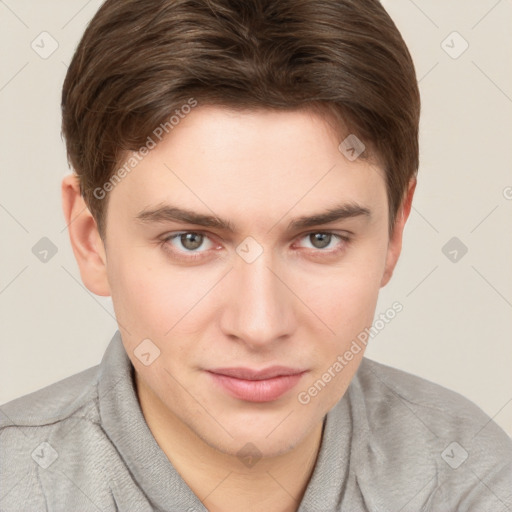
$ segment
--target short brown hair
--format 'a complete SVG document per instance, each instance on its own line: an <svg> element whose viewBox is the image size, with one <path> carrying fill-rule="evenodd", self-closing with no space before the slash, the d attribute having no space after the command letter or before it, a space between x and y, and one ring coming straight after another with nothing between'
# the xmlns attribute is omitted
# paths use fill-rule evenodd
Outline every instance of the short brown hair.
<svg viewBox="0 0 512 512"><path fill-rule="evenodd" d="M78 175L82 193L103 237L107 202L93 193L111 178L126 151L136 151L144 145L152 132L192 97L201 104L214 104L239 109L296 109L309 108L333 114L346 134L353 133L367 146L363 157L375 156L385 168L391 228L409 182L416 174L419 163L418 134L420 99L413 62L399 31L378 0L107 0L92 19L77 48L64 81L62 97L63 132L70 164Z"/></svg>

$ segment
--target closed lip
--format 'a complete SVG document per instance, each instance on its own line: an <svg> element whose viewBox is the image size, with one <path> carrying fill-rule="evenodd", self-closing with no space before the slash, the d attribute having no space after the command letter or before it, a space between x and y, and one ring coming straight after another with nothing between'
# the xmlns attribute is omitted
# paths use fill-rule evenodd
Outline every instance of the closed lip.
<svg viewBox="0 0 512 512"><path fill-rule="evenodd" d="M272 366L262 369L255 369L243 367L219 368L207 370L217 385L231 396L244 401L260 403L275 401L295 387L302 377L308 370L293 368L282 366Z"/></svg>
<svg viewBox="0 0 512 512"><path fill-rule="evenodd" d="M208 370L211 373L239 379L255 381L271 379L277 377L298 375L306 372L308 370L281 366L272 366L267 368L257 370L243 367L223 368L219 368Z"/></svg>

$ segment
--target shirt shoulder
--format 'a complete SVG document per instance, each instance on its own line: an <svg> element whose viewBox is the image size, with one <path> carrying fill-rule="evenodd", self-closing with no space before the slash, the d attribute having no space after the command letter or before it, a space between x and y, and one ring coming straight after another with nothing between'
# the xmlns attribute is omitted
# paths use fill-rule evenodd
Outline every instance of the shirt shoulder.
<svg viewBox="0 0 512 512"><path fill-rule="evenodd" d="M96 387L98 376L99 364L28 394L8 402L0 406L0 431L13 427L34 427L48 425L65 420L75 414L87 404L94 400L97 395Z"/></svg>
<svg viewBox="0 0 512 512"><path fill-rule="evenodd" d="M408 506L403 510L475 510L500 509L504 506L512 507L512 440L481 408L460 394L420 377L398 369L364 358L356 375L352 392L360 409L356 412L358 427L364 431L365 474L381 481L380 496L374 498L376 509L391 502ZM372 483L369 479L367 485L370 490ZM365 476L361 476L360 483L364 482ZM394 489L390 493L382 489Z"/></svg>
<svg viewBox="0 0 512 512"><path fill-rule="evenodd" d="M92 447L95 442L100 450L104 442L100 426L97 389L98 365L4 404L0 408L0 478L4 490L0 503L0 509L4 511L27 510L35 511L59 508L64 501L64 496L78 496L84 503L75 500L77 508L84 511L93 509L87 494L69 493L69 487L73 487L79 473L87 469L87 446ZM55 486L56 480L60 482L60 489ZM93 464L97 465L99 460L94 460Z"/></svg>
<svg viewBox="0 0 512 512"><path fill-rule="evenodd" d="M362 363L357 373L359 383L364 392L365 400L369 406L368 412L376 418L399 419L400 423L407 426L404 422L404 411L408 410L420 421L425 421L424 425L427 430L431 429L433 434L444 435L476 435L483 429L489 426L497 443L503 442L507 445L512 442L505 432L495 424L483 410L470 400L458 393L426 379L399 369L365 358ZM386 407L391 403L401 404L404 410L395 418L396 408Z"/></svg>
<svg viewBox="0 0 512 512"><path fill-rule="evenodd" d="M0 511L5 512L63 510L97 511L112 512L119 510L146 512L154 510L127 465L125 457L112 438L113 433L122 438L127 429L136 428L130 419L140 417L139 432L144 426L141 414L137 416L138 403L134 393L132 368L123 346L118 330L106 350L100 364L0 406ZM119 413L118 404L124 404L123 414Z"/></svg>

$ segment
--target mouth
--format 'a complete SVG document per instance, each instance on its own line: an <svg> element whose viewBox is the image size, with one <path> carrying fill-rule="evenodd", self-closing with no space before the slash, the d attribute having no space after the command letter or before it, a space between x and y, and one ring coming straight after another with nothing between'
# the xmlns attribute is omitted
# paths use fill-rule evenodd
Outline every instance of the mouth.
<svg viewBox="0 0 512 512"><path fill-rule="evenodd" d="M241 400L252 402L268 402L276 400L296 386L299 381L308 370L298 369L280 366L274 366L260 370L255 370L248 368L221 368L207 371L217 385L224 391L232 396Z"/></svg>

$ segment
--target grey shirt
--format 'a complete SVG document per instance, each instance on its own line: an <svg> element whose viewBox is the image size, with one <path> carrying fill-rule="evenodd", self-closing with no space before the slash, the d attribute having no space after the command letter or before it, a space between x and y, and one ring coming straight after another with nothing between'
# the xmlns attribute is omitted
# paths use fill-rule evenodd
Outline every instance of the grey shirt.
<svg viewBox="0 0 512 512"><path fill-rule="evenodd" d="M512 511L512 441L487 415L462 396L420 378L364 358L346 393L325 418L321 447L313 473L299 507L299 512L362 511L424 511L491 512ZM111 341L100 364L40 390L5 404L0 409L0 511L56 511L203 512L207 510L181 477L155 441L143 417L134 387L133 368L117 331Z"/></svg>

